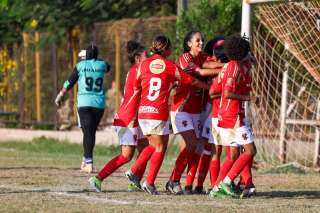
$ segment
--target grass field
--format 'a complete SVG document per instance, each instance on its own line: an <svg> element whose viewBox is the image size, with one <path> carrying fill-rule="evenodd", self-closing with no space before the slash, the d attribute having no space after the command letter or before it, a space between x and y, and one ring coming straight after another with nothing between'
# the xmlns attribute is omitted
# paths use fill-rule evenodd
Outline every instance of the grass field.
<svg viewBox="0 0 320 213"><path fill-rule="evenodd" d="M178 196L166 195L163 189L176 155L176 147L170 150L157 181L161 196L153 196L140 192L126 193L127 181L122 174L129 166L122 168L105 181L103 185L103 193L96 193L89 189L87 180L90 176L80 172L78 168L80 164L82 146L42 138L31 142L12 142L0 143L0 212L133 212L283 212L319 212L320 206L320 181L319 174L313 173L288 172L284 173L276 170L269 170L273 172L255 171L255 182L258 192L256 197L243 200L232 199L220 200L198 195ZM102 167L113 154L117 153L117 147L111 147L97 146L95 150L95 163L98 168Z"/></svg>

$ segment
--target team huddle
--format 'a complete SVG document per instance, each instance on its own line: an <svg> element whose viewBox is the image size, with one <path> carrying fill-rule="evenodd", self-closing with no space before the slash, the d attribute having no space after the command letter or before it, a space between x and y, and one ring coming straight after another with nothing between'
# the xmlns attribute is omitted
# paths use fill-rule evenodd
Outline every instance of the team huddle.
<svg viewBox="0 0 320 213"><path fill-rule="evenodd" d="M100 193L102 181L120 167L132 159L137 147L139 155L129 170L125 174L129 181L129 190L142 190L153 195L159 194L155 182L165 156L170 133L179 134L183 139L174 167L166 185L166 191L175 195L186 194L203 194L208 193L210 197L245 197L253 195L255 191L251 173L253 158L256 152L252 130L246 114L245 103L255 99L250 95L251 85L251 75L250 70L254 60L251 55L249 42L242 36L218 37L209 41L204 48L202 32L192 31L186 35L183 43L184 51L176 63L166 58L171 55L171 41L165 36L158 36L154 38L151 49L151 56L147 57L145 49L139 42L129 41L127 45L128 59L132 65L127 75L122 103L114 119L113 125L118 135L121 147L121 153L108 162L97 175L89 179L89 184ZM210 189L206 192L203 185L208 172L210 176ZM181 177L186 170L186 179L184 189L181 185ZM225 149L225 158L222 164L221 155ZM145 174L146 167L149 162L149 171ZM239 176L239 181L235 185L235 179ZM141 180L145 175L145 180L141 185Z"/></svg>

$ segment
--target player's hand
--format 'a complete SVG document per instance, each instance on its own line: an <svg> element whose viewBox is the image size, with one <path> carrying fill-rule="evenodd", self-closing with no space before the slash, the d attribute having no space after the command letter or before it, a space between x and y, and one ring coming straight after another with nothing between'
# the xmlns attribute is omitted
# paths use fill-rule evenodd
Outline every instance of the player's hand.
<svg viewBox="0 0 320 213"><path fill-rule="evenodd" d="M190 66L186 67L187 68L183 69L184 72L188 74L192 74L194 71L194 67L188 67Z"/></svg>
<svg viewBox="0 0 320 213"><path fill-rule="evenodd" d="M63 101L64 93L60 91L55 100L55 104L59 107L60 107Z"/></svg>

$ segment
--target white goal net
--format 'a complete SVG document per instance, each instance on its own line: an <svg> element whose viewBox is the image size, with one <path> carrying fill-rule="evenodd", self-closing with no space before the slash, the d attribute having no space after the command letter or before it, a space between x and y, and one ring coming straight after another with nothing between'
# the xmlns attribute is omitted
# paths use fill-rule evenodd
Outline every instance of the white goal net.
<svg viewBox="0 0 320 213"><path fill-rule="evenodd" d="M314 0L312 1L277 1L255 4L253 8L253 19L252 40L253 52L258 62L253 73L253 93L261 98L260 105L251 105L253 127L255 132L259 158L275 164L295 161L306 166L319 166L319 135L320 111L320 1Z"/></svg>

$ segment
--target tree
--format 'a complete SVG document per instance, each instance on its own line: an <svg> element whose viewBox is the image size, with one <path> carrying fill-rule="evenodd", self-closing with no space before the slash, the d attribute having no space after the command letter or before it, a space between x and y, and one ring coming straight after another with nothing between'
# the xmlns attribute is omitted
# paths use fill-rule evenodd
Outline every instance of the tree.
<svg viewBox="0 0 320 213"><path fill-rule="evenodd" d="M189 7L188 10L182 12L182 15L178 18L176 26L176 30L177 34L176 39L178 40L174 43L181 45L181 47L176 48L178 52L175 54L181 53L181 51L184 36L189 31L193 30L197 30L201 31L205 35L205 39L208 40L218 35L222 35L227 36L235 33L240 32L241 26L241 1L237 0L227 0L229 1L221 0L199 0L193 7Z"/></svg>

